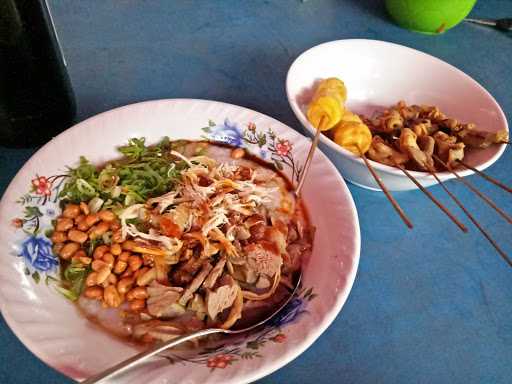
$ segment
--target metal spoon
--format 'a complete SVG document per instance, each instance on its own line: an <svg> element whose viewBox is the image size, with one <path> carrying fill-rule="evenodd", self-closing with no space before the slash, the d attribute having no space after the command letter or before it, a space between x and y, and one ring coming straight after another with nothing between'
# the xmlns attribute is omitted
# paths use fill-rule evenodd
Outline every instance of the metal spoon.
<svg viewBox="0 0 512 384"><path fill-rule="evenodd" d="M296 279L296 284L293 290L290 294L281 304L277 309L264 319L260 321L242 328L236 328L237 323L233 328L229 329L211 328L205 329L164 342L158 344L149 349L119 363L92 377L81 382L81 384L93 384L100 383L132 368L144 360L168 349L198 337L219 333L228 334L240 334L254 329L268 322L284 309L284 307L288 304L298 291L302 275L299 273Z"/></svg>
<svg viewBox="0 0 512 384"><path fill-rule="evenodd" d="M477 24L484 25L496 28L503 31L512 31L512 18L494 19L478 19L466 18L465 21Z"/></svg>

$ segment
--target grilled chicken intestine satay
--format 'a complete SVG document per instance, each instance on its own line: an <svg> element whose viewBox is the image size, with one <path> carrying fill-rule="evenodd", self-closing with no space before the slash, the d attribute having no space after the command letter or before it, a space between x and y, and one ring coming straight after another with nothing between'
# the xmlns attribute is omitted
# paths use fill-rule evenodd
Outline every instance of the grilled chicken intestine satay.
<svg viewBox="0 0 512 384"><path fill-rule="evenodd" d="M433 136L419 136L417 140L418 145L422 151L426 154L431 157L434 153L435 145L435 140L431 137Z"/></svg>
<svg viewBox="0 0 512 384"><path fill-rule="evenodd" d="M434 134L433 137L436 143L436 153L449 167L453 167L457 166L457 161L464 159L464 152L465 144L461 142L457 142L457 137L449 135L443 132L439 131Z"/></svg>
<svg viewBox="0 0 512 384"><path fill-rule="evenodd" d="M508 131L504 130L499 131L495 132L487 132L477 129L475 124L459 124L452 130L461 141L465 144L470 147L477 148L486 148L493 144L497 144L507 142L509 139L509 135Z"/></svg>
<svg viewBox="0 0 512 384"><path fill-rule="evenodd" d="M399 141L400 150L408 155L411 160L418 168L422 170L427 171L434 169L434 163L431 155L424 151L420 148L417 141L418 137L412 130L408 128L404 128L401 132L400 136Z"/></svg>
<svg viewBox="0 0 512 384"><path fill-rule="evenodd" d="M391 146L384 141L381 137L377 135L373 137L371 145L368 151L368 157L373 160L390 166L401 165L406 163L409 159L408 155L396 150Z"/></svg>

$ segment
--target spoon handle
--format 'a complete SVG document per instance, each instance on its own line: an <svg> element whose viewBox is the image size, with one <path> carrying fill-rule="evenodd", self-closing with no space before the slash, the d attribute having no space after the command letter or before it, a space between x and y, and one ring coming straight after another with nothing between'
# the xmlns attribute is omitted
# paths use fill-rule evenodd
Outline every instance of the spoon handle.
<svg viewBox="0 0 512 384"><path fill-rule="evenodd" d="M94 384L103 382L103 381L123 372L130 369L144 360L161 352L195 338L224 331L221 329L212 328L210 329L205 329L170 340L169 341L160 343L149 349L123 361L109 368L104 371L81 382L81 384Z"/></svg>
<svg viewBox="0 0 512 384"><path fill-rule="evenodd" d="M496 20L496 27L504 31L512 31L512 18L502 18L504 19L500 19Z"/></svg>

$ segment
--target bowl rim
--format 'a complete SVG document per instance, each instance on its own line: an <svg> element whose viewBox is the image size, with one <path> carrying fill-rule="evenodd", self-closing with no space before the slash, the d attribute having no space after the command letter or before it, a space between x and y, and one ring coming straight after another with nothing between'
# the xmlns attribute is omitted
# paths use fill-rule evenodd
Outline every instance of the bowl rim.
<svg viewBox="0 0 512 384"><path fill-rule="evenodd" d="M352 290L359 266L361 247L361 234L358 213L353 197L346 183L335 166L323 152L318 149L318 154L335 179L340 183L341 189L340 193L346 196L347 206L352 216L354 232L353 249L350 255L352 262L352 267L346 275L346 282L345 289L336 295L334 304L316 327L312 328L308 335L296 346L274 360L270 360L262 366L242 375L243 383L249 383L262 378L285 366L298 357L307 349L325 332L342 310ZM2 213L11 202L7 200L15 188L15 180L23 175L24 170L34 162L36 157L50 148L55 141L61 140L76 131L80 130L86 125L101 119L108 115L118 113L123 110L128 110L134 107L144 105L154 105L170 103L191 103L216 104L220 107L227 106L250 112L278 125L285 127L302 139L307 140L306 136L282 122L265 114L243 106L213 100L186 98L168 98L143 101L114 108L89 117L80 122L73 125L54 137L35 152L30 157L22 166L11 180L0 200L0 218ZM31 353L38 357L44 364L67 377L76 379L60 369L52 357L32 338L25 332L23 324L18 322L11 314L2 289L0 289L0 312L9 328ZM228 381L233 382L231 377Z"/></svg>
<svg viewBox="0 0 512 384"><path fill-rule="evenodd" d="M498 103L492 95L480 84L470 76L461 70L443 60L419 50L395 43L382 40L370 39L339 39L325 42L312 47L301 53L292 63L287 73L286 82L286 92L289 104L297 118L306 129L310 135L314 135L316 130L305 116L299 105L295 101L290 89L294 72L304 58L318 51L327 47L348 43L365 44L386 46L407 51L427 58L434 61L448 69L460 75L484 93L490 100L504 122L504 128L509 132L508 122L506 116ZM365 164L361 157L356 155L335 143L335 142L325 135L321 134L320 141L331 149L352 161L365 167ZM474 166L477 170L482 171L494 164L502 155L508 144L500 144L493 155L489 159L482 163ZM382 173L400 177L406 177L398 168L390 166L368 159L374 168ZM435 177L426 172L421 171L407 170L412 176L419 179L436 181ZM449 172L445 171L435 173L442 180L452 179L456 176ZM456 170L457 174L462 177L468 176L476 173L469 169L465 168Z"/></svg>

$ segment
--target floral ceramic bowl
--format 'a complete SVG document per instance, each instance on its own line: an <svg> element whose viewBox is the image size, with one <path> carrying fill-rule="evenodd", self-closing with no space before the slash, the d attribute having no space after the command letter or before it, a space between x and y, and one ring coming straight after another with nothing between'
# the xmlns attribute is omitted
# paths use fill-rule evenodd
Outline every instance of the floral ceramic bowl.
<svg viewBox="0 0 512 384"><path fill-rule="evenodd" d="M272 163L296 183L300 176L309 141L288 127L266 116L244 108L216 102L184 99L155 101L132 105L98 115L77 125L58 136L37 152L23 167L7 189L0 204L0 248L2 260L0 267L0 302L2 314L11 328L27 347L50 366L76 380L81 380L135 354L140 348L112 337L79 314L75 306L57 292L59 276L58 259L52 252L47 232L58 213L57 196L66 179L66 166L75 165L81 154L97 164L116 157L116 147L133 137L145 137L148 143L156 142L164 136L174 139L211 139L242 147ZM264 327L253 333L234 338L225 338L213 345L182 351L168 351L120 377L123 383L244 383L258 379L283 366L304 351L330 324L341 309L353 284L359 259L360 237L356 210L348 189L333 165L318 151L315 156L303 193L316 233L313 254L303 267L303 286L299 295L292 300L285 310Z"/></svg>

